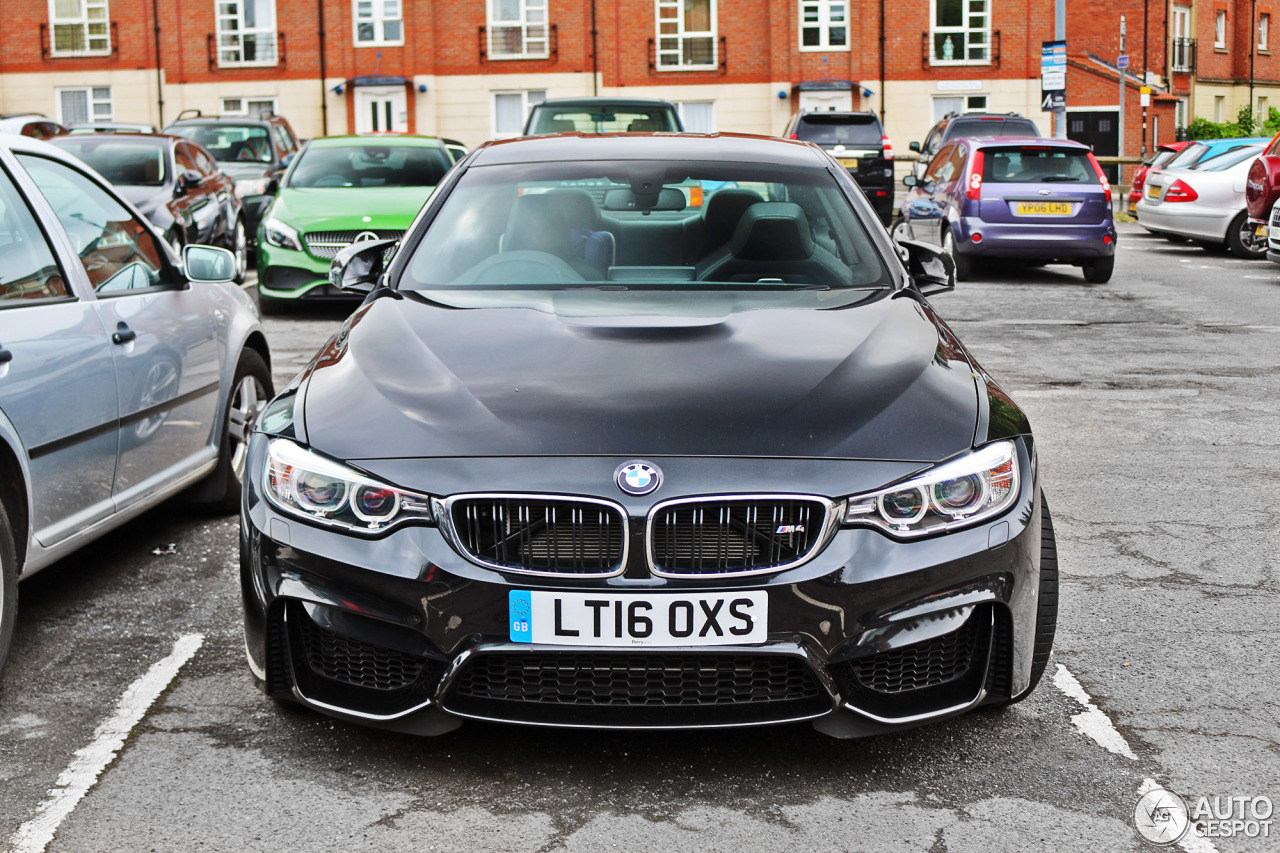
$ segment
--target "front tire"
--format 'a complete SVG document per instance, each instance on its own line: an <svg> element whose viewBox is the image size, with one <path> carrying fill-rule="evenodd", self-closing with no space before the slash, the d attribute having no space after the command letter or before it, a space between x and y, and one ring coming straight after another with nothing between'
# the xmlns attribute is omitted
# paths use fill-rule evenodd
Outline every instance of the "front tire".
<svg viewBox="0 0 1280 853"><path fill-rule="evenodd" d="M1056 633L1058 606L1059 575L1055 534L1047 501L1041 492L1041 560L1037 599L1037 615L1030 675L1028 688L1018 696L995 703L995 707L1006 707L1025 700L1033 693L1048 666Z"/></svg>
<svg viewBox="0 0 1280 853"><path fill-rule="evenodd" d="M1234 218L1228 228L1226 245L1229 252L1235 257L1250 260L1260 260L1265 258L1267 253L1267 244L1265 238L1258 239L1254 226L1248 221L1247 211L1241 213Z"/></svg>
<svg viewBox="0 0 1280 853"><path fill-rule="evenodd" d="M1086 281L1092 283L1106 283L1111 279L1114 269L1114 256L1097 259L1087 263L1083 268L1083 274Z"/></svg>
<svg viewBox="0 0 1280 853"><path fill-rule="evenodd" d="M956 282L965 281L971 279L973 261L971 257L960 253L956 250L956 241L952 229L948 226L943 232L942 246L943 250L950 254L954 262Z"/></svg>
<svg viewBox="0 0 1280 853"><path fill-rule="evenodd" d="M274 395L272 379L266 363L261 354L247 348L241 353L234 376L225 415L218 464L212 476L218 484L211 506L215 511L231 513L239 510L248 454L248 443L254 422L265 403Z"/></svg>
<svg viewBox="0 0 1280 853"><path fill-rule="evenodd" d="M17 606L17 563L15 543L6 508L0 500L0 674L3 673L15 626Z"/></svg>

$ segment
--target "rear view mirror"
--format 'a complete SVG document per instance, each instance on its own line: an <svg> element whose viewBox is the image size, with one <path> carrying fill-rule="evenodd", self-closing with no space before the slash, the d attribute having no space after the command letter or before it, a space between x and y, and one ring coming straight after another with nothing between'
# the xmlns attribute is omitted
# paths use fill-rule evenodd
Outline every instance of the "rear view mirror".
<svg viewBox="0 0 1280 853"><path fill-rule="evenodd" d="M650 193L638 193L625 189L610 190L604 195L603 208L610 211L643 210L678 211L685 209L686 201L683 191L675 188L663 188L660 192Z"/></svg>
<svg viewBox="0 0 1280 853"><path fill-rule="evenodd" d="M184 274L189 281L198 282L228 282L233 280L236 274L236 263L233 253L225 248L196 244L192 244L183 248L182 254Z"/></svg>
<svg viewBox="0 0 1280 853"><path fill-rule="evenodd" d="M918 241L901 240L897 243L906 252L906 266L914 287L922 296L948 292L954 290L956 282L955 263L950 254L935 246Z"/></svg>
<svg viewBox="0 0 1280 853"><path fill-rule="evenodd" d="M330 264L329 279L331 285L345 291L360 293L369 293L375 288L386 267L386 262L391 250L396 244L397 240L369 240L355 243L339 252Z"/></svg>

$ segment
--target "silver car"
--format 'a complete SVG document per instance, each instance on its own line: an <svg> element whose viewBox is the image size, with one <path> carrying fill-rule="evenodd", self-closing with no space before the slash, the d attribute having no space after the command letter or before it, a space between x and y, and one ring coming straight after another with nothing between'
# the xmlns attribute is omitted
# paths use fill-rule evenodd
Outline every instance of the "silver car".
<svg viewBox="0 0 1280 853"><path fill-rule="evenodd" d="M236 264L226 249L190 245L180 258L150 224L94 171L51 145L21 136L0 134L0 669L7 655L15 620L18 581L190 486L195 498L231 511L238 507L249 426L272 390L267 343L253 301L231 280Z"/></svg>
<svg viewBox="0 0 1280 853"><path fill-rule="evenodd" d="M1160 235L1189 238L1208 248L1225 248L1239 258L1260 259L1266 256L1266 238L1257 235L1247 216L1245 196L1245 183L1250 167L1264 146L1252 143L1200 161L1188 168L1166 168L1148 175L1142 198L1137 205L1138 222L1147 230Z"/></svg>

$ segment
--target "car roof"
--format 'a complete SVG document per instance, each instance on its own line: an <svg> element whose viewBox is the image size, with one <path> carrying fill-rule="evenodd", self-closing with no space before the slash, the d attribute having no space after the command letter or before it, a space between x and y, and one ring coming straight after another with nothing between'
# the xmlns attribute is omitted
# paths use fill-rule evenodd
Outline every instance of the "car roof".
<svg viewBox="0 0 1280 853"><path fill-rule="evenodd" d="M808 118L817 118L822 119L831 117L838 118L852 118L871 119L878 118L873 111L827 111L809 111L797 113L797 118L802 120Z"/></svg>
<svg viewBox="0 0 1280 853"><path fill-rule="evenodd" d="M473 153L472 166L526 163L592 160L722 161L763 162L784 165L825 168L830 160L822 149L808 142L742 134L642 133L588 134L577 132L515 138L485 143Z"/></svg>
<svg viewBox="0 0 1280 853"><path fill-rule="evenodd" d="M224 125L261 126L269 125L273 122L283 120L278 116L273 116L266 118L223 116L195 116L174 120L165 126L186 125L198 125L202 124L213 125L226 124Z"/></svg>
<svg viewBox="0 0 1280 853"><path fill-rule="evenodd" d="M39 140L31 137L0 131L0 146L15 152L22 152L37 153L54 157L82 169L86 165L69 153L63 151L57 146L52 144L47 140Z"/></svg>
<svg viewBox="0 0 1280 853"><path fill-rule="evenodd" d="M1265 143L1270 141L1272 137L1238 137L1236 138L1230 138L1203 140L1194 140L1194 142L1210 147L1215 147L1232 144L1238 145L1260 143Z"/></svg>
<svg viewBox="0 0 1280 853"><path fill-rule="evenodd" d="M1074 149L1091 150L1090 146L1077 141L1050 137L1013 136L977 136L958 137L948 140L948 144L964 141L972 142L978 148L995 147L1009 147L1024 146L1070 148Z"/></svg>
<svg viewBox="0 0 1280 853"><path fill-rule="evenodd" d="M361 134L357 135L329 136L311 140L308 144L310 148L327 148L361 146L381 146L442 147L442 141L436 137L422 135L402 134Z"/></svg>
<svg viewBox="0 0 1280 853"><path fill-rule="evenodd" d="M74 143L78 144L90 140L96 140L101 143L135 140L150 141L186 142L200 145L181 136L161 133L150 133L129 131L106 134L70 134L53 138L60 144L65 143Z"/></svg>
<svg viewBox="0 0 1280 853"><path fill-rule="evenodd" d="M580 106L587 107L607 105L631 107L653 107L674 108L674 103L661 99L653 99L614 97L587 97L583 98L567 98L547 99L531 106L534 108L547 106L558 107L569 107Z"/></svg>

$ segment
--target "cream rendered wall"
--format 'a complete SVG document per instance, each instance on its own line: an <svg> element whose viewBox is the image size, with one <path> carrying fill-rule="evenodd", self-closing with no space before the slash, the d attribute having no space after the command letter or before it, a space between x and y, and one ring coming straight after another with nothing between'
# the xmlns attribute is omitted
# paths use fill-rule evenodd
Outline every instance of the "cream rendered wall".
<svg viewBox="0 0 1280 853"><path fill-rule="evenodd" d="M184 109L200 109L205 115L218 115L221 111L221 99L225 97L276 98L277 113L287 118L298 138L310 138L322 135L321 88L319 79L291 80L264 78L253 81L171 84L165 86L165 121L172 121ZM324 96L328 111L328 127L330 136L346 133L346 120L345 95L335 94L332 89L343 82L342 78L330 78L325 81Z"/></svg>
<svg viewBox="0 0 1280 853"><path fill-rule="evenodd" d="M109 86L112 91L113 118L117 121L158 123L155 72L146 70L114 70L91 72L49 72L0 75L0 113L27 112L41 113L55 120L59 119L59 107L57 89L66 87ZM177 112L170 113L166 103L166 118L172 118Z"/></svg>
<svg viewBox="0 0 1280 853"><path fill-rule="evenodd" d="M460 75L444 77L414 77L414 84L425 83L429 92L417 94L415 116L419 132L457 139L471 149L492 138L492 93L528 90L545 90L548 98L591 96L591 73L550 73L512 75Z"/></svg>
<svg viewBox="0 0 1280 853"><path fill-rule="evenodd" d="M790 115L790 83L757 84L724 84L669 86L632 86L601 89L600 94L618 97L657 98L673 101L714 101L716 128L719 132L776 135L782 132ZM777 91L787 91L787 99L777 99Z"/></svg>

